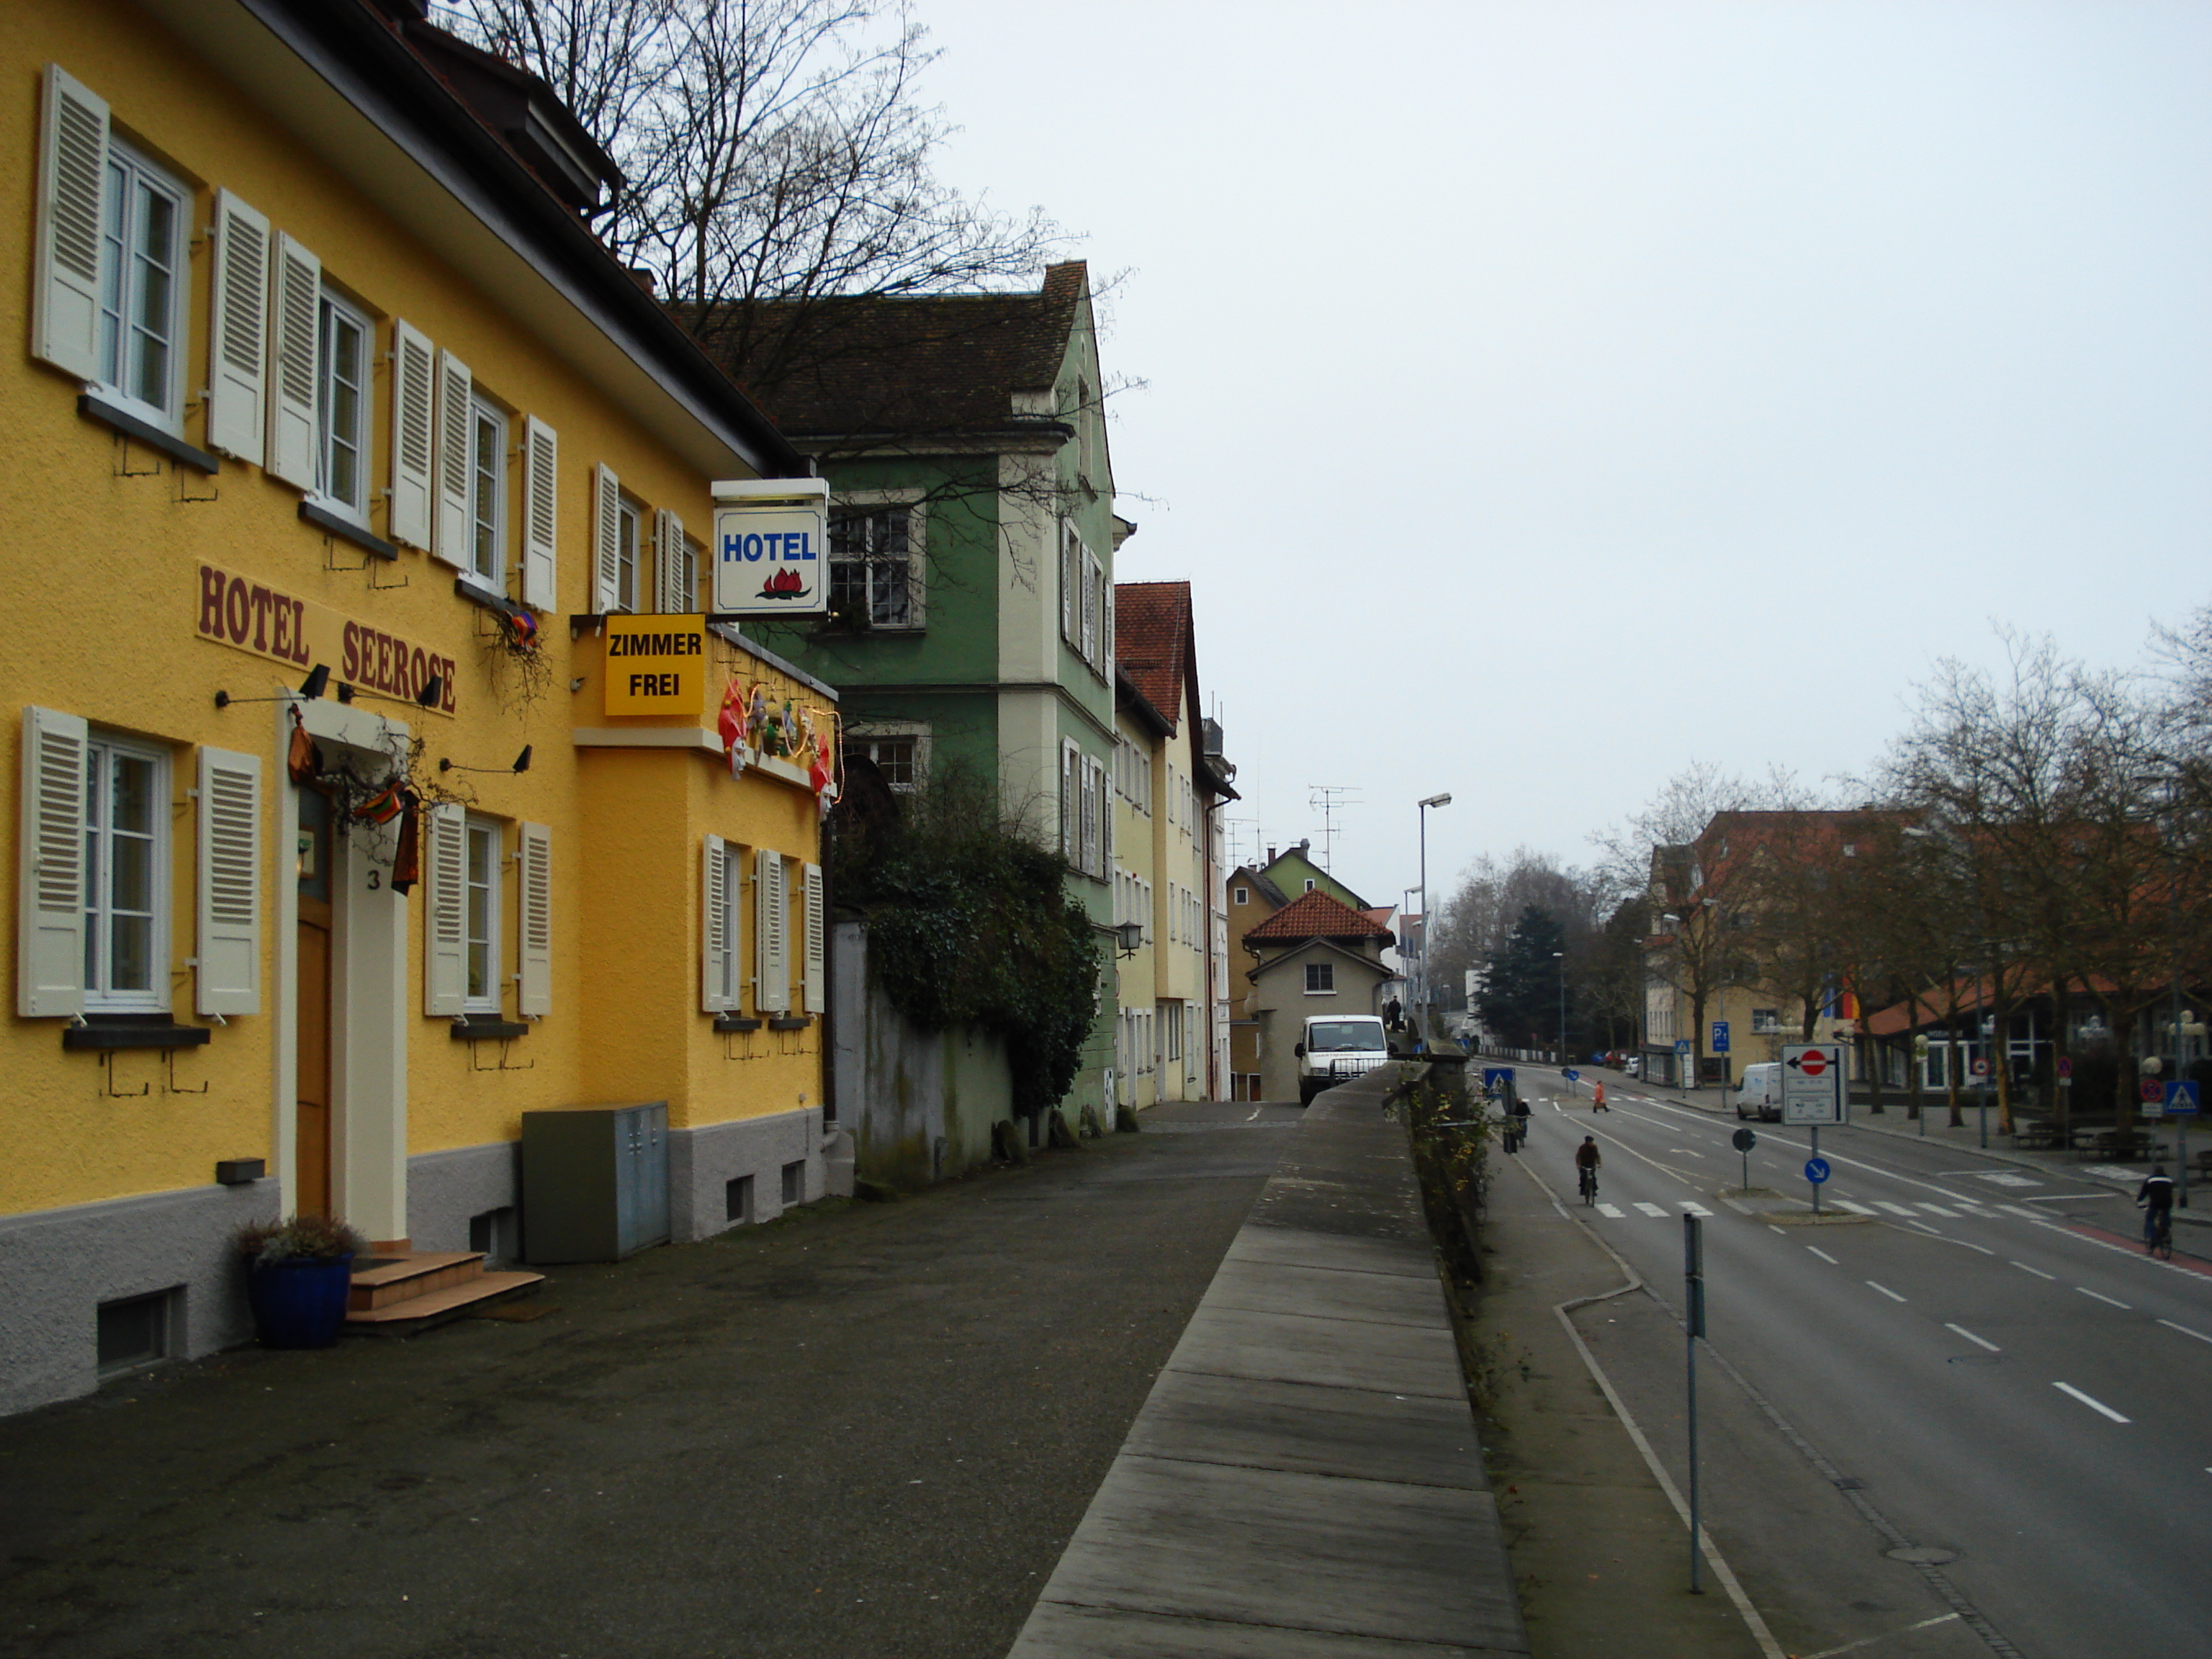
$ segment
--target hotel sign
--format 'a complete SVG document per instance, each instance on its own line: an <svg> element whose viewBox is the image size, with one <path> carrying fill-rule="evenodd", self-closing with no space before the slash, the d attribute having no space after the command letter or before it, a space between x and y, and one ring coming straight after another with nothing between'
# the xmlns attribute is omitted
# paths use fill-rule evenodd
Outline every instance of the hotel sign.
<svg viewBox="0 0 2212 1659"><path fill-rule="evenodd" d="M712 486L715 502L711 547L713 606L716 614L737 617L781 617L824 614L828 606L828 484L823 479L719 481Z"/></svg>
<svg viewBox="0 0 2212 1659"><path fill-rule="evenodd" d="M410 702L432 675L443 682L433 711L450 715L456 712L456 665L453 659L371 626L349 620L336 611L206 564L200 564L197 632L199 637L282 664L301 679L318 664L328 665L333 680Z"/></svg>

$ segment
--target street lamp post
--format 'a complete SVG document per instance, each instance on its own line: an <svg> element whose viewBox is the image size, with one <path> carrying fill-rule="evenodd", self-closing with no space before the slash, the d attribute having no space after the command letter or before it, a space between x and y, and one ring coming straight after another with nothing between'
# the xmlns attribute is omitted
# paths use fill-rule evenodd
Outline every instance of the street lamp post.
<svg viewBox="0 0 2212 1659"><path fill-rule="evenodd" d="M1567 1052L1564 995L1565 991L1564 952L1553 952L1554 958L1559 963L1559 1048L1561 1066L1567 1064Z"/></svg>
<svg viewBox="0 0 2212 1659"><path fill-rule="evenodd" d="M1426 1012L1428 1003L1430 981L1427 966L1427 951L1430 941L1430 918L1425 884L1425 811L1432 807L1442 807L1450 804L1453 797L1448 793L1441 793L1419 801L1420 900L1420 943L1418 958L1419 982L1416 1004L1423 1009L1423 1042L1428 1037Z"/></svg>

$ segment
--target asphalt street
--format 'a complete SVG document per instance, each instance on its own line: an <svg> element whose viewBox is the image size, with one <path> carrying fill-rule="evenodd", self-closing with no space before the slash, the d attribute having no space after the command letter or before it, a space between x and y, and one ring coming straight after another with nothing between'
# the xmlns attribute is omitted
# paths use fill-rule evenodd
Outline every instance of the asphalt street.
<svg viewBox="0 0 2212 1659"><path fill-rule="evenodd" d="M1732 1441L1764 1436L1771 1446L1720 1446L1723 1455L1769 1460L1769 1476L1729 1487L1742 1511L1707 1521L1755 1600L1783 1604L1778 1624L1860 1620L1881 1655L2016 1652L2038 1659L2201 1649L2212 1626L2212 1583L2185 1567L2212 1542L2212 1442L2201 1405L2212 1369L2212 1268L2185 1255L2155 1262L2136 1243L2138 1212L2114 1185L1850 1127L1822 1131L1826 1222L1809 1225L1806 1131L1759 1124L1746 1195L1734 1122L1618 1085L1603 1114L1549 1073L1523 1066L1521 1085L1537 1102L1526 1159L1678 1316L1684 1304L1682 1215L1705 1215L1711 1399ZM1578 1316L1587 1325L1651 1326L1632 1344L1623 1328L1601 1333L1644 1410L1663 1419L1654 1442L1683 1479L1684 1340L1680 1327L1617 1304ZM1586 1133L1597 1136L1605 1158L1598 1204L1577 1206L1571 1152ZM1915 1579L1833 1601L1878 1557ZM1821 1559L1807 1560L1800 1535L1814 1526L1829 1542ZM1826 1606L1803 1581L1826 1569L1834 1578ZM1780 1467L1813 1470L1812 1498ZM1830 1492L1849 1501L1839 1528Z"/></svg>

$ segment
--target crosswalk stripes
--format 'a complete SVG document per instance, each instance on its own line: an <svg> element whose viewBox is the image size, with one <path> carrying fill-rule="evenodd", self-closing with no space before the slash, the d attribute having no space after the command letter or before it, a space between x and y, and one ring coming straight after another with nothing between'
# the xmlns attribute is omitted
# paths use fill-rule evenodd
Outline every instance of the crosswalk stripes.
<svg viewBox="0 0 2212 1659"><path fill-rule="evenodd" d="M1923 1200L1918 1202L1918 1209L1948 1218L1957 1218L1958 1212L1933 1203Z"/></svg>
<svg viewBox="0 0 2212 1659"><path fill-rule="evenodd" d="M1615 1219L1626 1218L1625 1212L1611 1203L1601 1202L1595 1206L1601 1214L1609 1218Z"/></svg>
<svg viewBox="0 0 2212 1659"><path fill-rule="evenodd" d="M1876 1206L1880 1209L1901 1217L1917 1219L1916 1212L1905 1205L1887 1200L1875 1200Z"/></svg>
<svg viewBox="0 0 2212 1659"><path fill-rule="evenodd" d="M2018 1218L2039 1220L2045 1218L2039 1212L2021 1206L2004 1204L1997 1206L2005 1212Z"/></svg>
<svg viewBox="0 0 2212 1659"><path fill-rule="evenodd" d="M1846 1212L1861 1215L1870 1216L1877 1213L1867 1206L1839 1198L1830 1200L1833 1206Z"/></svg>
<svg viewBox="0 0 2212 1659"><path fill-rule="evenodd" d="M1644 1201L1636 1201L1634 1207L1647 1215L1660 1218L1667 1218L1668 1212L1658 1205Z"/></svg>
<svg viewBox="0 0 2212 1659"><path fill-rule="evenodd" d="M1683 1213L1704 1218L1711 1218L1714 1213L1701 1205L1690 1201L1682 1201L1680 1206Z"/></svg>

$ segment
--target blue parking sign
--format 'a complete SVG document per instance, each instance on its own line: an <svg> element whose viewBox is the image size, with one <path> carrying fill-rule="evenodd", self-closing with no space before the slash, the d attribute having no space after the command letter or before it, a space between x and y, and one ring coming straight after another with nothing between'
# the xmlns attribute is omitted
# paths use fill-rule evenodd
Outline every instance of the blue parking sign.
<svg viewBox="0 0 2212 1659"><path fill-rule="evenodd" d="M1729 1023L1724 1020L1717 1020L1711 1023L1711 1048L1714 1054L1729 1054Z"/></svg>

